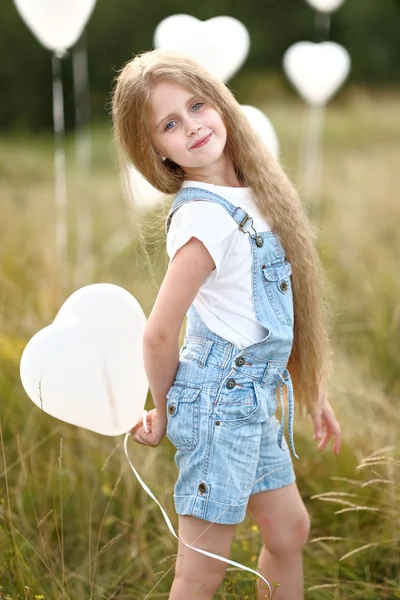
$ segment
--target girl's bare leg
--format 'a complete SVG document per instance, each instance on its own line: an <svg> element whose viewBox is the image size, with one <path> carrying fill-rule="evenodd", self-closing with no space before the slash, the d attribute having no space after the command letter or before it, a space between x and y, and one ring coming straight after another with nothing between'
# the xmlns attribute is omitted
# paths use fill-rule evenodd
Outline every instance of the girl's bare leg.
<svg viewBox="0 0 400 600"><path fill-rule="evenodd" d="M263 547L260 554L258 566L262 574L271 584L275 581L279 583L274 595L274 600L303 600L303 575L302 560L303 548L308 538L309 530L309 519L308 514L299 494L296 483L277 490L273 490L252 495L249 500L248 509L260 531L263 542ZM260 582L258 590L259 600L263 600L268 597L266 588Z"/></svg>
<svg viewBox="0 0 400 600"><path fill-rule="evenodd" d="M214 595L223 579L227 564L191 550L179 542L178 553L175 571L175 576L168 600L212 600ZM179 537L187 543L220 556L228 558L236 526L228 525L212 524L206 521L189 516L179 516Z"/></svg>

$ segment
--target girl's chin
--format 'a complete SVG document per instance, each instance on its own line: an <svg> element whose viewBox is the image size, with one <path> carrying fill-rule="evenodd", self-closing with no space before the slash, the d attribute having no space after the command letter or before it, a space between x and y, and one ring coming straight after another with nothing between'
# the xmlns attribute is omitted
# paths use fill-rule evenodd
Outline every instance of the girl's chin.
<svg viewBox="0 0 400 600"><path fill-rule="evenodd" d="M175 162L180 165L183 169L187 169L191 170L196 169L200 169L214 166L214 165L220 161L224 153L223 154L223 150L221 153L215 153L215 152L208 154L203 153L202 156L191 157L190 156L191 160L181 161L183 162L175 161Z"/></svg>

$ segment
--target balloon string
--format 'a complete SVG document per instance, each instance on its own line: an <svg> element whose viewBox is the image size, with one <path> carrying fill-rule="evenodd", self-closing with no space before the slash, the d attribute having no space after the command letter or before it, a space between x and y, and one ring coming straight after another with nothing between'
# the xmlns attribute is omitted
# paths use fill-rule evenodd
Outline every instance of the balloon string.
<svg viewBox="0 0 400 600"><path fill-rule="evenodd" d="M129 431L125 436L124 441L124 450L129 464L138 481L146 492L156 503L159 507L171 533L176 539L188 548L204 555L218 560L251 573L262 579L268 588L270 597L272 594L271 586L268 581L258 572L246 566L231 560L190 545L185 542L177 535L171 522L166 512L151 491L143 481L130 460L127 446L130 435Z"/></svg>
<svg viewBox="0 0 400 600"><path fill-rule="evenodd" d="M316 42L324 42L329 40L331 27L331 14L323 12L316 11L315 16L315 26L317 37Z"/></svg>
<svg viewBox="0 0 400 600"><path fill-rule="evenodd" d="M65 280L65 270L67 258L67 195L66 172L65 139L64 116L63 86L62 79L62 59L56 52L52 57L53 91L53 116L55 147L54 160L55 212L55 230L56 252L58 263L57 268L60 275L60 281Z"/></svg>
<svg viewBox="0 0 400 600"><path fill-rule="evenodd" d="M310 104L308 111L308 137L306 144L305 159L306 159L304 179L304 191L305 197L311 206L316 209L320 209L321 179L323 144L323 136L325 112L325 105L316 105Z"/></svg>
<svg viewBox="0 0 400 600"><path fill-rule="evenodd" d="M90 105L87 50L85 33L73 49L72 55L75 108L76 142L76 162L80 170L87 175L90 170L92 162L92 144L90 128ZM93 259L92 255L93 227L92 205L88 197L83 202L77 203L76 216L76 261L75 270L77 283L93 281Z"/></svg>

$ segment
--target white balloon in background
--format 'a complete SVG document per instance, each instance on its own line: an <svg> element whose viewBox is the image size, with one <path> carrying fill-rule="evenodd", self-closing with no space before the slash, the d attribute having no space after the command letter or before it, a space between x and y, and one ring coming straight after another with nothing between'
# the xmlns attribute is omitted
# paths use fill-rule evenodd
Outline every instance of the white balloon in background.
<svg viewBox="0 0 400 600"><path fill-rule="evenodd" d="M142 340L146 319L142 309L136 299L126 290L113 284L101 283L82 287L69 297L59 311L53 323L40 331L28 342L21 357L20 372L23 386L30 399L45 412L63 421L104 435L113 436L128 432L142 416L148 388L142 353Z"/></svg>
<svg viewBox="0 0 400 600"><path fill-rule="evenodd" d="M314 105L325 105L346 79L350 70L350 57L346 49L337 43L331 42L314 43L310 42L300 42L291 46L284 55L283 64L286 75L306 101Z"/></svg>
<svg viewBox="0 0 400 600"><path fill-rule="evenodd" d="M275 158L279 158L279 141L275 130L270 121L262 111L255 107L247 105L241 105L242 110L248 119L253 128L259 135L266 146Z"/></svg>
<svg viewBox="0 0 400 600"><path fill-rule="evenodd" d="M306 0L307 3L315 9L321 12L332 12L336 10L343 4L344 0Z"/></svg>
<svg viewBox="0 0 400 600"><path fill-rule="evenodd" d="M202 21L192 16L185 14L178 14L168 17L159 23L154 34L154 44L156 48L179 52L187 55L196 60L206 68L225 81L229 79L237 72L244 62L248 54L250 46L250 38L246 27L237 19L227 16L221 16Z"/></svg>
<svg viewBox="0 0 400 600"><path fill-rule="evenodd" d="M23 20L42 45L54 53L52 57L53 79L53 115L55 142L54 173L55 213L55 252L58 263L57 273L60 280L60 288L65 278L68 238L66 164L64 136L64 108L61 60L67 49L74 45L80 36L95 6L96 0L13 0Z"/></svg>
<svg viewBox="0 0 400 600"><path fill-rule="evenodd" d="M160 205L167 199L168 195L161 192L151 185L133 165L129 165L127 175L128 180L127 182L129 201L132 201L135 207L142 212L147 212Z"/></svg>
<svg viewBox="0 0 400 600"><path fill-rule="evenodd" d="M16 6L26 24L41 43L47 48L61 55L69 48L74 45L80 36L95 6L96 0L13 0Z"/></svg>

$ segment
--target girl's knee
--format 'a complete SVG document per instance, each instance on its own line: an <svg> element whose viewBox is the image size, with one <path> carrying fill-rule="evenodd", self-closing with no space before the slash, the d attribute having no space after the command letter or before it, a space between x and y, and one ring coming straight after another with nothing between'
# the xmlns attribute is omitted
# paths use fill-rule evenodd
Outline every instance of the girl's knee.
<svg viewBox="0 0 400 600"><path fill-rule="evenodd" d="M307 511L304 505L296 513L292 513L280 526L274 528L273 534L267 535L264 540L264 544L269 552L275 554L288 554L301 551L307 542L310 530L310 519Z"/></svg>
<svg viewBox="0 0 400 600"><path fill-rule="evenodd" d="M249 511L259 528L264 545L271 554L287 555L294 552L300 552L308 539L310 528L310 521L308 513L295 484L282 488L254 495L249 502Z"/></svg>
<svg viewBox="0 0 400 600"><path fill-rule="evenodd" d="M309 537L310 529L310 518L308 512L303 504L303 510L301 510L297 516L294 521L294 527L293 536L298 547L303 548L307 542Z"/></svg>

